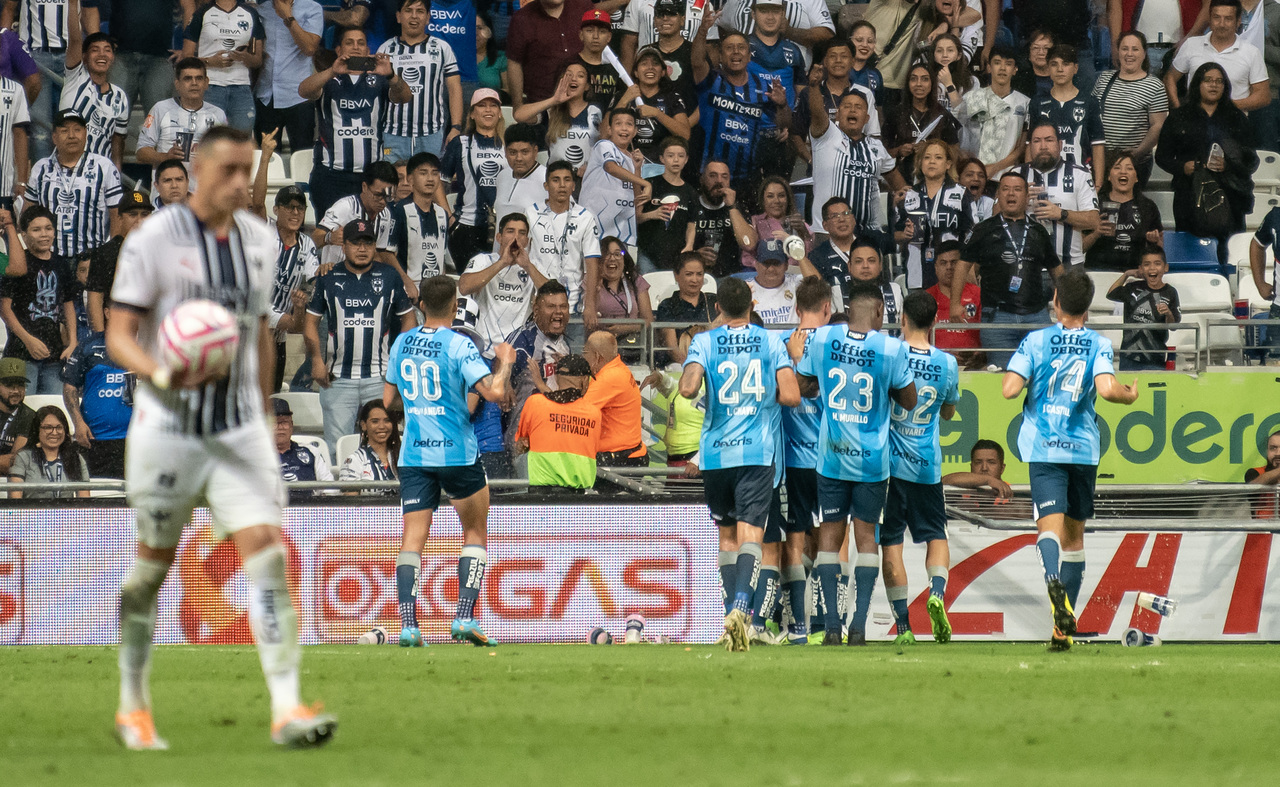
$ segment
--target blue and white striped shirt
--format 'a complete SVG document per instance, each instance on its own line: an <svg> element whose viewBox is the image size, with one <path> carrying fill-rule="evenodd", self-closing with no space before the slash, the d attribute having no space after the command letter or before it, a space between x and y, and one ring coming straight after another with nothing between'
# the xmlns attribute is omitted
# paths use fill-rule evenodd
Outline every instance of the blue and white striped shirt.
<svg viewBox="0 0 1280 787"><path fill-rule="evenodd" d="M366 273L356 274L350 271L345 263L337 265L328 273L318 278L316 289L307 310L309 314L327 317L328 323L329 371L333 377L341 379L383 378L387 366L389 329L394 318L410 312L413 308L405 292L401 278L392 267L382 262L374 261Z"/></svg>
<svg viewBox="0 0 1280 787"><path fill-rule="evenodd" d="M94 82L83 63L66 75L59 104L60 109L74 109L85 119L87 127L87 151L109 158L112 154L112 144L115 134L127 135L130 116L130 102L124 90L116 85L108 83L105 95Z"/></svg>
<svg viewBox="0 0 1280 787"><path fill-rule="evenodd" d="M30 51L64 51L68 40L68 17L67 0L22 0L18 24L18 36ZM98 8L98 0L81 0L81 9Z"/></svg>
<svg viewBox="0 0 1280 787"><path fill-rule="evenodd" d="M411 90L413 97L409 103L389 105L383 121L383 133L400 136L423 136L433 134L444 128L449 120L449 111L446 81L449 77L459 76L459 68L451 46L441 39L428 36L424 41L411 45L398 38L388 39L377 51L390 56L394 68ZM454 118L453 123L462 123L462 118Z"/></svg>
<svg viewBox="0 0 1280 787"><path fill-rule="evenodd" d="M70 169L59 164L56 152L36 163L32 170L26 192L26 200L42 205L55 214L55 251L62 256L74 257L104 244L110 237L110 209L117 206L123 194L119 172L109 159L86 151Z"/></svg>
<svg viewBox="0 0 1280 787"><path fill-rule="evenodd" d="M336 76L325 85L319 104L319 137L316 144L316 164L336 171L362 173L367 166L380 159L381 149L381 120L389 102L389 85L386 77L371 72Z"/></svg>

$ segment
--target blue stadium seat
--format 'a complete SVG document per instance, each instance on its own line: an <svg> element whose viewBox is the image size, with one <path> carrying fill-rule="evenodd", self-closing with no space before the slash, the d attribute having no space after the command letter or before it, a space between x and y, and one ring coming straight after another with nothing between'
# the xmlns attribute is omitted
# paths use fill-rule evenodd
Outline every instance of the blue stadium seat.
<svg viewBox="0 0 1280 787"><path fill-rule="evenodd" d="M1164 247L1171 271L1186 272L1222 273L1217 251L1218 241L1212 238L1202 238L1186 232L1165 232L1164 237Z"/></svg>

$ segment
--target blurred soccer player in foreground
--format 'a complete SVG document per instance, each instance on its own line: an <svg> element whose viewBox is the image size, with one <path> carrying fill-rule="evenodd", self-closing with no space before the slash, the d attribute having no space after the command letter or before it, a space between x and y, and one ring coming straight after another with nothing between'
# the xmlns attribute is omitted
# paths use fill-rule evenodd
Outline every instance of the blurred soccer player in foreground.
<svg viewBox="0 0 1280 787"><path fill-rule="evenodd" d="M1026 392L1018 441L1019 454L1027 461L1038 532L1037 549L1043 568L1055 622L1049 650L1069 650L1076 630L1075 606L1085 570L1084 523L1093 513L1093 497L1101 446L1095 408L1096 396L1121 404L1131 404L1138 398L1137 381L1131 386L1119 384L1114 374L1112 342L1085 326L1085 316L1094 293L1094 285L1082 269L1059 276L1053 302L1059 324L1027 334L1012 358L1003 380L1003 396L1010 400Z"/></svg>

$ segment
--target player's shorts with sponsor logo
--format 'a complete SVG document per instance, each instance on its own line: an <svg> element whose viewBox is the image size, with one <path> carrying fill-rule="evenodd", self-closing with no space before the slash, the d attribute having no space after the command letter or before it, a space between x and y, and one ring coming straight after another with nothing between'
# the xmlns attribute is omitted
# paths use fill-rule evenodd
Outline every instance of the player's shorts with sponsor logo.
<svg viewBox="0 0 1280 787"><path fill-rule="evenodd" d="M704 495L711 517L716 524L726 526L735 521L762 528L767 526L774 493L774 467L770 465L703 470Z"/></svg>
<svg viewBox="0 0 1280 787"><path fill-rule="evenodd" d="M262 524L280 526L285 497L278 456L264 421L258 420L209 436L196 436L168 431L149 424L135 414L126 441L126 492L130 505L137 510L137 540L156 549L178 546L184 526L190 521L194 507L207 504L210 509L215 536L220 539L246 528Z"/></svg>
<svg viewBox="0 0 1280 787"><path fill-rule="evenodd" d="M945 540L947 519L942 484L923 484L890 477L882 525L877 526L877 544L884 546L902 544L909 528L914 543L923 543L935 540Z"/></svg>
<svg viewBox="0 0 1280 787"><path fill-rule="evenodd" d="M1082 521L1094 516L1094 498L1097 470L1096 465L1031 462L1028 467L1034 518L1038 519L1048 515L1061 513L1072 519Z"/></svg>
<svg viewBox="0 0 1280 787"><path fill-rule="evenodd" d="M878 481L856 481L829 478L819 473L817 479L817 498L820 508L821 522L843 522L852 517L863 522L876 523L880 521L886 498L887 479Z"/></svg>
<svg viewBox="0 0 1280 787"><path fill-rule="evenodd" d="M472 465L433 467L400 467L399 474L401 489L402 512L406 514L426 510L433 511L438 508L442 492L452 500L461 500L472 496L487 486L487 478L479 458Z"/></svg>

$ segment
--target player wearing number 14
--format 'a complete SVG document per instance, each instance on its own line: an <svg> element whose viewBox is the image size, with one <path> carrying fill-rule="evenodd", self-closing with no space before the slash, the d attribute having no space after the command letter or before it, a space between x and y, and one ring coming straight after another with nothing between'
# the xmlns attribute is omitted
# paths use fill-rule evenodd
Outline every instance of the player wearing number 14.
<svg viewBox="0 0 1280 787"><path fill-rule="evenodd" d="M1011 400L1026 391L1018 443L1019 454L1027 461L1038 532L1037 546L1053 611L1054 627L1050 650L1068 650L1076 630L1075 607L1083 579L1085 561L1083 536L1085 522L1093 513L1093 496L1100 453L1100 436L1096 420L1095 399L1098 394L1111 403L1130 404L1138 399L1137 380L1130 386L1120 385L1114 375L1112 342L1084 326L1095 287L1084 271L1076 270L1059 277L1053 305L1060 318L1059 324L1027 334L1011 359L1003 381L1003 397Z"/></svg>
<svg viewBox="0 0 1280 787"><path fill-rule="evenodd" d="M424 645L415 613L422 553L442 491L449 496L463 528L463 545L458 566L458 599L451 631L453 638L482 646L494 644L478 626L473 613L484 577L489 499L487 480L478 458L477 442L469 416L480 396L493 403L506 399L510 372L516 355L513 348L505 343L495 346L495 363L492 372L470 339L450 329L456 309L457 289L451 277L440 275L422 281L419 306L425 316L422 327L400 334L393 345L382 399L389 410L397 397L403 400L406 423L399 461L404 531L396 566L397 601L401 619L400 646L405 647Z"/></svg>

